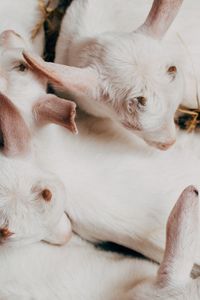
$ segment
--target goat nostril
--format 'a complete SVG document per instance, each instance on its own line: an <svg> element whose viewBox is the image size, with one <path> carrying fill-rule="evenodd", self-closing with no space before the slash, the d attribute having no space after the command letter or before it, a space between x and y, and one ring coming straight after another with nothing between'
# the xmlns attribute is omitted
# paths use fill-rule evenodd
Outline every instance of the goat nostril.
<svg viewBox="0 0 200 300"><path fill-rule="evenodd" d="M43 197L45 201L49 202L52 198L52 194L50 190L48 189L44 189L42 192L42 197Z"/></svg>
<svg viewBox="0 0 200 300"><path fill-rule="evenodd" d="M173 140L167 143L157 143L157 147L162 150L166 150L170 148L175 142L177 140Z"/></svg>

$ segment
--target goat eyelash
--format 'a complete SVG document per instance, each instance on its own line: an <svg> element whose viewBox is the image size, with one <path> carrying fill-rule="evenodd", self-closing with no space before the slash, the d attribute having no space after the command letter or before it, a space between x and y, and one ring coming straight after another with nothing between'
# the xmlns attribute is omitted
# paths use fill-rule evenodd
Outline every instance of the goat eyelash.
<svg viewBox="0 0 200 300"><path fill-rule="evenodd" d="M20 72L24 72L28 70L28 65L26 63L22 62L18 63L17 65L15 65L13 69L19 71Z"/></svg>

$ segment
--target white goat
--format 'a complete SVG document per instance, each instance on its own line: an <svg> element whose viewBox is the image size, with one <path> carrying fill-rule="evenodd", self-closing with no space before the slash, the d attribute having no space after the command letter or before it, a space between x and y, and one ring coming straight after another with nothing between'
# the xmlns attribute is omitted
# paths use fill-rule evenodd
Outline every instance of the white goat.
<svg viewBox="0 0 200 300"><path fill-rule="evenodd" d="M3 300L21 300L25 299L44 300L66 299L75 300L100 300L104 299L109 300L162 300L181 300L188 299L196 300L200 298L199 285L199 278L192 280L190 274L194 260L194 255L197 250L197 242L199 218L199 207L198 192L194 187L190 186L181 195L168 220L167 231L167 240L164 258L159 269L157 265L147 261L121 257L115 254L102 252L85 242L74 236L68 244L62 247L53 247L43 243L39 243L21 248L8 248L5 244L0 247L0 298Z"/></svg>
<svg viewBox="0 0 200 300"><path fill-rule="evenodd" d="M124 1L116 0L75 0L68 9L63 21L56 51L56 62L69 65L66 66L47 64L40 69L47 74L52 82L70 95L70 99L74 99L83 110L98 117L110 118L140 136L150 144L164 150L169 148L175 141L175 135L174 114L183 97L183 80L177 51L172 47L160 39L165 33L175 17L183 0L155 0L150 13L143 26L139 27L133 25L135 6L139 11L142 5L140 1L128 0Z"/></svg>
<svg viewBox="0 0 200 300"><path fill-rule="evenodd" d="M27 65L24 61L19 46L27 48L27 40L23 38L12 30L5 30L0 36L0 71L1 69L0 82L1 89L0 96L0 145L2 152L10 159L0 155L1 172L0 189L1 201L0 205L1 209L0 218L0 238L11 242L10 245L25 244L43 239L51 243L58 244L63 244L71 237L71 225L69 220L64 213L64 206L66 195L65 189L61 181L51 173L43 169L35 163L33 150L31 156L29 153L32 147L30 139L33 130L32 121L32 103L38 100L40 96L46 95L46 79L36 76L27 70ZM58 117L59 111L56 110L56 99L60 100L60 106L64 115L64 126L74 131L76 130L74 122L75 108L75 104L67 101L61 100L55 96L54 99L54 106L56 113L56 117L53 110L48 116L51 123L59 123L60 121ZM18 104L19 111L17 108L2 92L15 99ZM21 112L26 118L26 123L22 117ZM43 119L45 119L45 112L43 112Z"/></svg>
<svg viewBox="0 0 200 300"><path fill-rule="evenodd" d="M52 174L44 170L40 167L33 163L32 157L28 156L27 152L30 147L30 134L29 130L15 105L6 97L0 94L0 132L1 150L8 156L15 156L15 158L6 158L1 153L0 160L1 167L0 184L0 239L1 243L7 242L11 245L19 245L42 240L42 239L55 244L65 243L71 236L71 225L69 220L64 213L64 205L66 198L65 188L59 180Z"/></svg>

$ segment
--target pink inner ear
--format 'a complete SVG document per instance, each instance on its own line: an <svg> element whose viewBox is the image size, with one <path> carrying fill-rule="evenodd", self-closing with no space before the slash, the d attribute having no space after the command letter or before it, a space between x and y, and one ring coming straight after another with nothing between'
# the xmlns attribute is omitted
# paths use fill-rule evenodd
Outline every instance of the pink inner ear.
<svg viewBox="0 0 200 300"><path fill-rule="evenodd" d="M99 78L97 72L93 68L89 67L85 68L81 68L63 65L54 63L44 62L41 58L37 56L27 52L23 52L23 56L33 71L46 78L55 85L75 95L82 96L85 94L93 93L98 85Z"/></svg>
<svg viewBox="0 0 200 300"><path fill-rule="evenodd" d="M28 128L20 113L13 103L4 95L0 93L0 135L1 135L0 139L2 150L6 155L11 156L19 155L24 153L28 151L29 146L30 136Z"/></svg>
<svg viewBox="0 0 200 300"><path fill-rule="evenodd" d="M78 133L78 132L75 121L76 111L76 104L73 102L63 99L60 98L54 95L49 94L44 97L39 101L34 106L33 110L37 124L41 125L47 123L53 123L64 127L68 129L73 133Z"/></svg>
<svg viewBox="0 0 200 300"><path fill-rule="evenodd" d="M27 53L24 50L23 55L26 61L33 70L37 71L40 75L44 76L48 79L52 80L55 84L59 85L61 84L59 78L58 80L57 75L52 68L50 71L46 66L50 64L43 61L42 58L36 55ZM54 65L56 65L55 63Z"/></svg>

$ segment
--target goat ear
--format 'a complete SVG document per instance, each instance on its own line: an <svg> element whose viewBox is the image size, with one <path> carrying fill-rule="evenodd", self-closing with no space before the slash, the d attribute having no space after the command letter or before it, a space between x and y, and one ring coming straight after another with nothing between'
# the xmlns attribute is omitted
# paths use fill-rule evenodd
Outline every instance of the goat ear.
<svg viewBox="0 0 200 300"><path fill-rule="evenodd" d="M23 56L29 65L33 70L33 71L37 72L41 75L45 76L50 82L57 86L66 90L71 94L75 95L79 95L88 94L96 88L97 84L97 75L95 71L90 68L84 68L72 67L59 64L46 62L42 60L39 56L34 55L27 52L23 52Z"/></svg>
<svg viewBox="0 0 200 300"><path fill-rule="evenodd" d="M78 132L75 121L76 111L76 105L74 102L63 99L60 98L54 95L48 94L43 97L34 105L33 110L34 115L36 122L38 125L42 125L48 123L52 123L57 124L64 127L68 129L72 132L74 133L78 133Z"/></svg>
<svg viewBox="0 0 200 300"><path fill-rule="evenodd" d="M28 128L20 113L13 103L4 95L0 93L0 145L1 149L5 155L10 156L14 156L22 154L27 152L29 144L30 137Z"/></svg>
<svg viewBox="0 0 200 300"><path fill-rule="evenodd" d="M194 263L195 256L197 253L197 248L199 221L199 200L197 188L190 186L183 191L171 213L168 220L167 227L166 247L163 262L162 262L158 272L157 283L160 287L164 287L173 284L173 285L186 283L189 280L192 267Z"/></svg>
<svg viewBox="0 0 200 300"><path fill-rule="evenodd" d="M139 27L136 31L137 32L142 32L153 37L154 38L158 39L162 38L168 29L175 18L180 8L183 1L184 0L154 0L154 1L148 16L143 25Z"/></svg>
<svg viewBox="0 0 200 300"><path fill-rule="evenodd" d="M68 242L68 241L71 237L72 232L71 223L67 216L63 213L63 215L58 224L53 230L50 235L45 238L44 241L46 241L48 243L55 245L62 245Z"/></svg>

